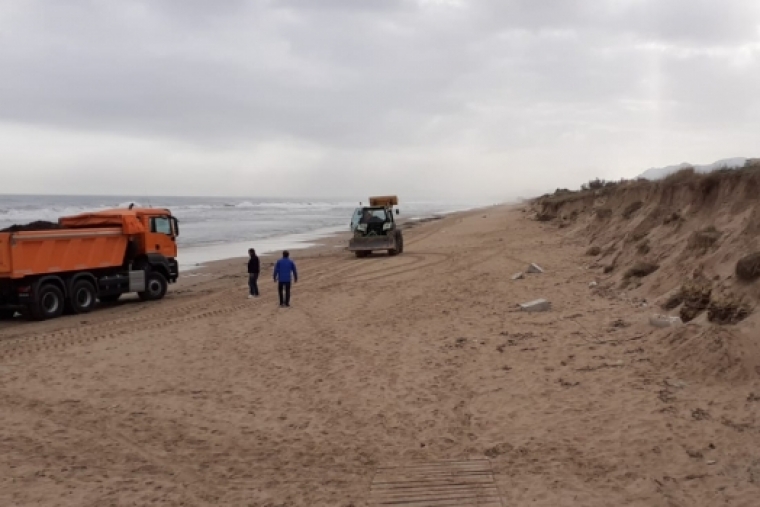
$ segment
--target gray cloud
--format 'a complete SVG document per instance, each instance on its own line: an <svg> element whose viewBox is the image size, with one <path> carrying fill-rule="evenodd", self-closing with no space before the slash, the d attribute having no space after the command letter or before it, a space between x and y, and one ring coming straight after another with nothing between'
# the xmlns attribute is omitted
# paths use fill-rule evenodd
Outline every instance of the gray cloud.
<svg viewBox="0 0 760 507"><path fill-rule="evenodd" d="M760 6L752 0L730 2L630 0L617 2L441 0L347 1L263 0L102 2L0 2L0 133L19 142L0 147L0 164L21 174L7 191L65 191L112 192L103 173L128 182L161 172L163 189L128 188L123 191L164 193L363 195L380 189L429 198L452 196L507 198L560 186L577 185L586 178L636 175L642 168L682 161L707 162L728 156L752 156L751 132L759 132L757 88L760 83ZM367 180L365 174L375 174L383 183ZM48 188L41 180L60 182ZM128 152L114 161L113 152Z"/></svg>

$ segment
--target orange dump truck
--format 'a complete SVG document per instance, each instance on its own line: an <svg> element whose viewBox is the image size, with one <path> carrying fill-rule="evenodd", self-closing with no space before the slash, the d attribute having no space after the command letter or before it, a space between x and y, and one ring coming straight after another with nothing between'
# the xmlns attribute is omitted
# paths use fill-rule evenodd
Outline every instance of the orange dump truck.
<svg viewBox="0 0 760 507"><path fill-rule="evenodd" d="M17 311L37 320L43 320L60 316L64 312L76 314L90 312L98 302L114 302L124 293L136 292L142 300L157 300L164 297L169 283L177 282L178 272L176 237L179 233L178 222L167 209L142 208L107 210L60 218L56 228L0 232L0 319L13 317Z"/></svg>

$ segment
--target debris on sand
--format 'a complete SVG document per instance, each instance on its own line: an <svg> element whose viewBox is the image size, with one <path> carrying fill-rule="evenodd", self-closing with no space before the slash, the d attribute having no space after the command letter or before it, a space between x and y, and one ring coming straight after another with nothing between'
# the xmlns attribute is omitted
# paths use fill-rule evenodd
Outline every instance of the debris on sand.
<svg viewBox="0 0 760 507"><path fill-rule="evenodd" d="M661 306L665 310L672 310L683 304L679 312L680 318L683 322L690 322L704 312L708 312L708 321L718 324L735 324L747 318L752 312L751 306L745 299L730 292L717 293L713 288L711 281L699 275L699 277L686 281L677 292L671 294Z"/></svg>
<svg viewBox="0 0 760 507"><path fill-rule="evenodd" d="M586 251L586 255L591 256L597 256L602 253L600 252L602 251L600 247L598 246L592 246Z"/></svg>
<svg viewBox="0 0 760 507"><path fill-rule="evenodd" d="M544 269L542 268L538 265L534 263L531 263L529 267L525 270L529 273L537 274L541 274L544 273Z"/></svg>
<svg viewBox="0 0 760 507"><path fill-rule="evenodd" d="M664 328L676 326L683 324L683 322L681 318L677 316L658 315L654 315L649 318L650 325L659 328Z"/></svg>
<svg viewBox="0 0 760 507"><path fill-rule="evenodd" d="M732 294L721 294L711 298L709 305L707 309L709 321L718 324L735 324L747 318L751 312L751 308L742 298Z"/></svg>
<svg viewBox="0 0 760 507"><path fill-rule="evenodd" d="M540 312L549 311L551 308L551 304L548 300L544 299L539 299L525 303L520 304L521 310L528 312Z"/></svg>
<svg viewBox="0 0 760 507"><path fill-rule="evenodd" d="M708 280L701 278L687 281L682 286L680 293L683 305L680 311L680 317L685 322L691 321L709 307L712 293L712 288L711 284Z"/></svg>
<svg viewBox="0 0 760 507"><path fill-rule="evenodd" d="M687 386L688 385L684 382L679 380L675 380L667 379L664 382L666 386L681 389Z"/></svg>
<svg viewBox="0 0 760 507"><path fill-rule="evenodd" d="M519 272L512 275L511 279L514 280L519 280L524 278L524 276L523 272Z"/></svg>

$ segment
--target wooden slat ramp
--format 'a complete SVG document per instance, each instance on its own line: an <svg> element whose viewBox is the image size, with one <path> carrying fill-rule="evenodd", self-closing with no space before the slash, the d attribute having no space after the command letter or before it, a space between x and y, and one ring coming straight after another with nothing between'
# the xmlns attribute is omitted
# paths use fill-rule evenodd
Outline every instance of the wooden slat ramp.
<svg viewBox="0 0 760 507"><path fill-rule="evenodd" d="M370 498L371 506L417 507L504 507L494 480L491 464L488 460L470 460L466 461L443 461L411 464L397 467L387 467L378 469L371 485Z"/></svg>

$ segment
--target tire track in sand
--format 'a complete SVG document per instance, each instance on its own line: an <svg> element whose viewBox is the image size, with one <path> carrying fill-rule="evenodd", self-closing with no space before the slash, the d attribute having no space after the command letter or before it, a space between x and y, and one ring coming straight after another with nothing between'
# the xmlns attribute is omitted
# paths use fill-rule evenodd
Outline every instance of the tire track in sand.
<svg viewBox="0 0 760 507"><path fill-rule="evenodd" d="M114 325L109 325L93 327L76 328L62 332L57 332L13 339L0 342L0 359L12 358L50 350L62 350L72 346L92 343L100 340L116 338L146 331L151 331L168 327L183 323L229 314L251 306L247 302L241 303L239 297L233 298L229 297L229 301L237 301L237 304L233 304L186 315L170 318L163 314L154 316L153 321L145 322L146 318L122 319L121 329L113 329ZM103 327L109 328L104 331Z"/></svg>
<svg viewBox="0 0 760 507"><path fill-rule="evenodd" d="M250 307L248 300L243 300L240 291L237 287L229 287L210 294L197 297L188 302L172 304L171 299L152 303L136 303L122 306L140 307L126 317L109 318L108 314L98 315L98 322L51 331L28 335L26 323L13 327L15 332L9 336L0 332L0 359L16 357L51 350L62 350L75 345L81 345L105 339L111 339L136 333L160 329L187 322L229 314ZM341 263L341 259L329 259L325 267ZM92 315L88 314L69 317L79 321ZM314 284L317 280L303 285L309 286Z"/></svg>
<svg viewBox="0 0 760 507"><path fill-rule="evenodd" d="M225 289L214 293L198 297L184 303L170 299L154 302L142 302L132 301L115 306L101 308L112 310L128 311L128 316L111 318L113 314L96 309L93 313L65 316L54 321L60 325L70 324L71 326L59 330L28 335L27 328L36 324L23 322L0 331L0 347L10 341L35 339L42 336L47 337L64 337L79 334L84 330L111 329L159 318L164 318L168 315L175 313L184 313L209 306L220 301L228 302L231 298L232 293L237 291L231 289ZM96 322L81 324L82 319L96 319Z"/></svg>
<svg viewBox="0 0 760 507"><path fill-rule="evenodd" d="M425 252L427 253L401 254L418 259L413 263L395 267L388 267L378 266L377 269L369 271L364 270L344 278L341 282L365 282L380 279L390 278L412 272L431 268L451 260L453 256L452 254Z"/></svg>
<svg viewBox="0 0 760 507"><path fill-rule="evenodd" d="M426 259L426 255L415 253L406 253L406 252L397 257L373 257L362 259L350 259L345 267L320 276L316 281L333 280L347 281L362 276L384 273L383 274L391 274L401 269L408 269L422 267ZM334 282L324 287L331 287L335 285Z"/></svg>

